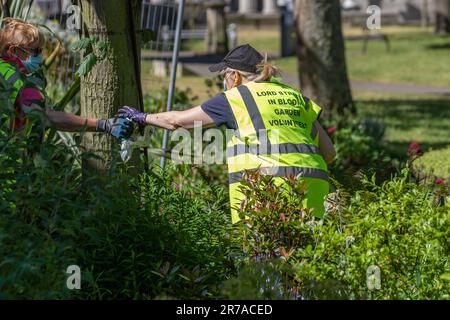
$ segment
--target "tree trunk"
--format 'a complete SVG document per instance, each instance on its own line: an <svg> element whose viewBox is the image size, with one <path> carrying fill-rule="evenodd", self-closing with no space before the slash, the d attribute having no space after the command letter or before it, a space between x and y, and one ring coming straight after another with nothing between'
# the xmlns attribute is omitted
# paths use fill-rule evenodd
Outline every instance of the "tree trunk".
<svg viewBox="0 0 450 320"><path fill-rule="evenodd" d="M340 6L339 0L296 0L295 5L295 16L297 36L298 41L297 46L298 65L301 89L304 94L323 107L323 117L329 118L333 109L341 113L348 108L354 113L351 91L347 73L344 42L342 32Z"/></svg>
<svg viewBox="0 0 450 320"><path fill-rule="evenodd" d="M129 18L130 14L128 5L131 5L135 28L140 29L141 0L120 1L102 0L82 0L83 36L92 38L96 37L107 45L107 55L105 59L98 61L89 74L81 78L81 115L90 118L109 118L114 117L119 107L129 105L138 108L140 104L138 79L139 64L132 49L136 34L131 33L132 22ZM120 143L107 134L97 133L86 133L82 140L82 145L87 152L93 152L103 159L90 158L83 161L83 169L87 172L105 172L109 167L112 160L117 158ZM136 42L139 50L140 42ZM139 51L137 49L139 61ZM137 62L138 67L134 67Z"/></svg>
<svg viewBox="0 0 450 320"><path fill-rule="evenodd" d="M11 16L10 12L9 5L7 2L7 0L0 0L0 4L1 14L2 21L5 17L6 18ZM0 20L0 27L2 22Z"/></svg>
<svg viewBox="0 0 450 320"><path fill-rule="evenodd" d="M421 24L423 28L427 28L430 25L428 0L422 0Z"/></svg>
<svg viewBox="0 0 450 320"><path fill-rule="evenodd" d="M450 0L435 0L436 16L436 33L450 33Z"/></svg>
<svg viewBox="0 0 450 320"><path fill-rule="evenodd" d="M228 38L226 28L225 12L224 11L226 3L222 0L215 0L204 3L206 7L208 33L207 34L207 42L206 47L208 53L215 54L226 54L228 51Z"/></svg>

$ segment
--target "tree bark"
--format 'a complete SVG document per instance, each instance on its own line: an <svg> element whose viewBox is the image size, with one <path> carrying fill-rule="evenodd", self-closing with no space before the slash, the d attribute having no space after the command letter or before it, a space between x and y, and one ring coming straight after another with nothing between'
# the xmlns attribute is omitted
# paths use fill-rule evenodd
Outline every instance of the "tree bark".
<svg viewBox="0 0 450 320"><path fill-rule="evenodd" d="M119 107L126 105L134 106L138 108L140 104L137 68L134 63L138 63L132 49L136 34L132 34L127 5L131 4L133 10L134 24L135 28L140 29L140 14L141 0L120 1L102 0L82 0L83 36L92 38L96 37L107 44L107 55L105 59L98 61L89 74L81 78L81 115L90 118L109 118L114 117ZM119 141L106 134L98 133L85 133L81 142L85 151L92 152L101 157L101 159L91 158L83 160L83 169L87 172L104 172L109 168L112 160L118 157ZM141 42L136 42L138 50Z"/></svg>
<svg viewBox="0 0 450 320"><path fill-rule="evenodd" d="M340 5L339 0L296 0L295 5L295 17L297 37L298 41L297 46L298 67L301 89L304 94L323 107L323 117L329 118L333 109L340 113L349 108L354 113L351 91L347 73L344 42L342 33Z"/></svg>
<svg viewBox="0 0 450 320"><path fill-rule="evenodd" d="M0 4L2 12L2 18L6 18L11 16L10 12L9 5L7 2L7 0L0 0Z"/></svg>
<svg viewBox="0 0 450 320"><path fill-rule="evenodd" d="M205 3L206 8L208 33L207 36L207 43L206 47L208 53L215 54L224 54L228 52L228 38L226 28L225 11L224 11L226 3L222 0L213 0Z"/></svg>
<svg viewBox="0 0 450 320"><path fill-rule="evenodd" d="M429 11L428 0L422 0L421 25L424 29L425 28L429 27L430 23L429 15Z"/></svg>
<svg viewBox="0 0 450 320"><path fill-rule="evenodd" d="M436 33L450 33L450 0L436 0L435 4L436 12Z"/></svg>

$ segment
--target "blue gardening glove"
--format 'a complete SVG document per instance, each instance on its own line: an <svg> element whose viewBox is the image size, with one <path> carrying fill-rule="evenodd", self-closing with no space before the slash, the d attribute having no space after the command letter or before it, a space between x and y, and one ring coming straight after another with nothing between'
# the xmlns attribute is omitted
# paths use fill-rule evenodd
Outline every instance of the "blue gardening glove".
<svg viewBox="0 0 450 320"><path fill-rule="evenodd" d="M114 137L120 139L129 139L132 134L134 129L133 122L123 117L116 117L118 118L102 119L98 120L97 125L96 132L102 132L110 134Z"/></svg>
<svg viewBox="0 0 450 320"><path fill-rule="evenodd" d="M125 117L132 120L134 122L138 124L139 126L144 127L146 124L146 118L148 114L149 113L142 112L134 108L127 106L125 106L120 109L119 108L118 115L120 117Z"/></svg>

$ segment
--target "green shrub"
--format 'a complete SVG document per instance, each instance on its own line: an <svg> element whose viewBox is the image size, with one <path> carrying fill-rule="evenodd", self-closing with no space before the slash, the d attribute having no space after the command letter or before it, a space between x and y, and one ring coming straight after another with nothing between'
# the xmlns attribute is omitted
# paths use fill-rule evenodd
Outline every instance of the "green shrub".
<svg viewBox="0 0 450 320"><path fill-rule="evenodd" d="M0 243L0 294L2 298L28 298L32 299L61 298L69 296L69 292L65 289L65 269L76 261L73 248L78 246L73 234L80 229L78 209L86 207L79 199L81 170L75 163L74 159L61 144L55 144L55 141L48 141L39 146L34 144L36 137L28 127L23 132L13 133L8 130L1 130L2 134L0 158Z"/></svg>
<svg viewBox="0 0 450 320"><path fill-rule="evenodd" d="M362 174L371 175L376 173L377 179L382 181L390 179L397 171L398 166L398 161L390 156L386 151L383 144L383 139L385 131L384 125L380 122L371 118L356 118L352 115L333 116L333 120L326 122L323 124L332 140L336 151L336 157L330 167L331 172L339 182L348 188L355 190L361 187L360 178Z"/></svg>
<svg viewBox="0 0 450 320"><path fill-rule="evenodd" d="M363 188L351 196L340 190L329 197L326 216L321 221L313 221L292 197L279 196L287 191L279 187L272 187L268 178L258 178L255 186L246 181L246 190L251 197L240 209L240 214L247 217L247 223L241 224L247 235L248 252L262 252L264 256L287 262L274 279L281 279L286 289L285 296L306 299L443 299L449 297L450 287L441 277L450 267L450 247L448 240L450 233L450 197L446 189L435 194L429 186L410 183L409 171L405 169L400 175L377 186L374 179L362 178ZM227 287L244 288L250 273L245 270ZM370 270L380 270L381 276L379 284ZM302 199L302 185L296 185L298 198ZM262 286L258 298L268 296ZM228 294L236 298L236 291ZM272 267L278 265L268 261ZM262 198L257 195L267 194ZM243 283L240 287L235 283Z"/></svg>
<svg viewBox="0 0 450 320"><path fill-rule="evenodd" d="M29 142L33 135L28 129L19 134L3 130L0 158L0 284L0 298L54 299L65 298L89 298L93 299L134 298L144 299L168 296L176 298L201 298L218 296L220 283L233 273L236 253L241 251L239 236L235 235L229 218L228 195L224 186L209 186L196 175L194 182L187 167L172 168L162 173L147 173L135 178L128 176L123 165L118 165L112 176L102 177L103 183L98 183L98 176L82 177L78 162L57 139L47 140L40 144L32 144L35 148L31 153ZM74 264L80 266L82 273L82 291L69 291L66 287L67 267ZM180 187L181 180L189 188Z"/></svg>
<svg viewBox="0 0 450 320"><path fill-rule="evenodd" d="M351 298L390 299L433 299L448 298L449 286L440 279L441 274L450 268L448 239L450 222L449 215L450 206L447 193L447 203L442 206L436 203L436 196L428 186L412 184L408 182L408 173L405 169L403 174L378 186L372 181L364 180L364 189L356 193L349 201L349 205L339 211L330 212L324 224L315 240L317 244L306 250L298 251L299 263L295 266L298 280L305 279L306 286L311 288L325 280L334 280L342 286L346 295ZM367 283L368 279L367 271L370 266L375 266L381 270L380 289L370 290ZM310 297L316 297L313 289Z"/></svg>
<svg viewBox="0 0 450 320"><path fill-rule="evenodd" d="M97 209L89 216L89 229L84 229L81 241L83 249L83 265L88 267L94 279L87 289L88 294L81 296L89 298L154 298L164 296L180 298L209 298L217 296L219 284L234 270L233 254L240 251L239 238L234 235L229 217L223 210L227 195L221 189L200 187L197 191L194 187L186 191L175 186L170 174L162 175L152 174L142 175L137 181L130 184L133 194L134 202L129 202L125 197L121 197L121 204L118 200L105 202L95 193L91 200ZM121 183L126 185L126 180Z"/></svg>

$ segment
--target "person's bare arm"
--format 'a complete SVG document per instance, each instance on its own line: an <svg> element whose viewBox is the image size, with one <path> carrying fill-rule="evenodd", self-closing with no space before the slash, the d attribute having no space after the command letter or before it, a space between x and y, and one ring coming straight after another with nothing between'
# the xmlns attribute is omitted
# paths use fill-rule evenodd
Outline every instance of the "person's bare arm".
<svg viewBox="0 0 450 320"><path fill-rule="evenodd" d="M204 112L200 106L199 106L183 111L174 111L152 114L148 114L146 117L146 122L147 124L171 130L174 130L178 128L184 128L189 129L194 128L195 122L201 122L203 127L209 127L214 125L214 122L208 114Z"/></svg>
<svg viewBox="0 0 450 320"><path fill-rule="evenodd" d="M24 113L26 114L34 111L43 112L45 109L46 121L47 126L51 125L58 130L74 132L84 130L91 131L95 131L97 126L97 119L88 119L71 114L47 109L45 107L45 101L44 94L35 88L27 88L29 87L23 89L18 97L18 102L21 106Z"/></svg>
<svg viewBox="0 0 450 320"><path fill-rule="evenodd" d="M122 118L98 119L93 119L81 117L73 114L50 110L46 112L49 121L53 127L60 131L73 132L85 131L106 133L118 139L127 139L132 135L134 127L131 121Z"/></svg>
<svg viewBox="0 0 450 320"><path fill-rule="evenodd" d="M56 129L60 131L72 132L76 132L84 130L91 132L96 131L98 119L89 119L78 116L73 114L51 110L47 110L45 112L48 121L45 125L51 125ZM25 112L28 113L33 112L33 109L37 111L42 112L42 108L36 104L32 103L28 108L30 108Z"/></svg>
<svg viewBox="0 0 450 320"><path fill-rule="evenodd" d="M73 114L56 111L50 110L46 112L46 113L49 120L53 127L54 127L58 130L62 131L73 132L84 130L92 132L96 131L97 125L97 119L89 119L78 116Z"/></svg>
<svg viewBox="0 0 450 320"><path fill-rule="evenodd" d="M318 132L319 136L319 149L321 154L325 161L329 164L333 161L336 155L336 152L332 142L330 138L326 132L319 123L318 121L315 121L314 124Z"/></svg>

